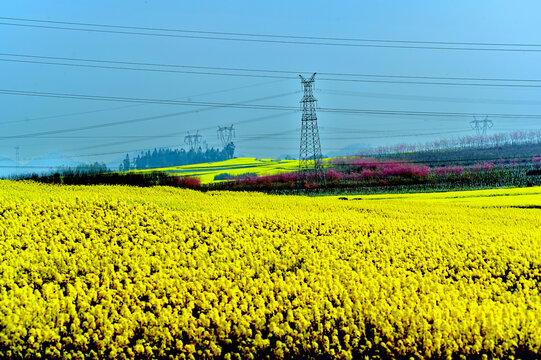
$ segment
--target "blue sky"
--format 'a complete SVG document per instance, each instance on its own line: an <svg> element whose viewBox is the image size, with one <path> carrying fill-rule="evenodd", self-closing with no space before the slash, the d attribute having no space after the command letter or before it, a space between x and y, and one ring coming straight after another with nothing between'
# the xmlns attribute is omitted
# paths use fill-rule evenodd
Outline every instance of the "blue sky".
<svg viewBox="0 0 541 360"><path fill-rule="evenodd" d="M344 1L340 2L318 1L228 1L40 1L18 0L0 2L0 58L1 90L154 99L177 99L184 102L239 103L250 101L254 104L298 107L301 87L298 78L284 79L108 69L20 62L45 60L19 56L23 55L180 65L293 71L305 74L322 73L541 80L541 52L480 51L287 44L120 34L53 29L13 25L55 25L8 18L219 32L370 39L458 42L539 44L541 3L537 1ZM4 138L0 143L0 157L14 158L17 145L22 163L49 153L66 154L79 161L114 161L125 153L150 148L183 146L185 133L199 131L209 146L219 147L216 127L235 123L237 154L269 158L298 153L301 113L262 109L218 108L206 109L188 104L142 104L0 94ZM333 76L318 76L315 85L319 108L387 110L492 114L541 114L541 88L403 84L322 80ZM318 113L323 153L330 153L351 144L374 146L404 142L414 143L473 134L469 124L471 117L388 116L322 112ZM491 133L518 130L540 129L539 119L530 120L495 118ZM127 120L121 125L74 131L65 130ZM187 111L191 113L158 118L162 115ZM537 82L506 82L510 84L541 84ZM78 65L82 62L47 60ZM148 117L157 119L128 122ZM541 50L541 46L520 48Z"/></svg>

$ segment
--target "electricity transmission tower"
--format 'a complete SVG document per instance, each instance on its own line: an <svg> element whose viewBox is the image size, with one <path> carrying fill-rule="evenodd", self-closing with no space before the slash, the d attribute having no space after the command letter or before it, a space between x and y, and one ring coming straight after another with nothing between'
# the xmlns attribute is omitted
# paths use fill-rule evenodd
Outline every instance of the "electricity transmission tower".
<svg viewBox="0 0 541 360"><path fill-rule="evenodd" d="M302 121L300 147L299 164L299 174L301 179L306 179L313 176L317 179L323 179L324 174L322 164L322 153L316 114L316 100L313 94L313 85L316 73L314 73L311 77L307 79L300 75L302 86L303 84L304 95L300 102L302 111Z"/></svg>
<svg viewBox="0 0 541 360"><path fill-rule="evenodd" d="M476 131L476 135L479 137L485 137L486 135L487 129L489 129L493 127L493 122L487 118L487 115L483 120L481 120L476 117L470 122L472 129Z"/></svg>
<svg viewBox="0 0 541 360"><path fill-rule="evenodd" d="M233 125L229 126L218 126L217 135L219 140L220 138L222 145L223 149L224 148L231 143L232 143L232 140L235 136L235 131Z"/></svg>
<svg viewBox="0 0 541 360"><path fill-rule="evenodd" d="M18 146L15 147L16 155L16 176L18 176L19 170L20 155L19 152L20 147Z"/></svg>
<svg viewBox="0 0 541 360"><path fill-rule="evenodd" d="M199 135L197 130L196 134L192 135L188 132L184 139L185 144L189 145L190 150L196 151L199 149L201 141L202 135Z"/></svg>
<svg viewBox="0 0 541 360"><path fill-rule="evenodd" d="M233 125L229 126L219 126L217 132L218 138L221 140L223 149L229 159L233 158L235 149L235 146L232 140L235 136L235 131Z"/></svg>

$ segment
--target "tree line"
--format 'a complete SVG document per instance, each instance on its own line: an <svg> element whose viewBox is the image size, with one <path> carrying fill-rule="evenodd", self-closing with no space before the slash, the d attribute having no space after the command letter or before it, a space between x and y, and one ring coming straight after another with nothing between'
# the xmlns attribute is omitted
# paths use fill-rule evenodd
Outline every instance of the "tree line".
<svg viewBox="0 0 541 360"><path fill-rule="evenodd" d="M499 133L487 136L467 136L449 139L445 139L417 144L399 144L387 146L383 146L370 150L362 152L358 155L369 156L387 154L405 153L425 151L440 152L438 151L459 150L497 147L513 145L536 144L541 144L541 130L533 130L531 131L517 131L509 133Z"/></svg>
<svg viewBox="0 0 541 360"><path fill-rule="evenodd" d="M200 147L198 150L191 149L187 151L184 149L155 149L151 151L142 152L134 158L130 158L128 153L119 167L119 171L137 170L168 167L210 162L224 161L233 158L235 149L234 143L231 143L221 150L213 148L209 148L203 151Z"/></svg>

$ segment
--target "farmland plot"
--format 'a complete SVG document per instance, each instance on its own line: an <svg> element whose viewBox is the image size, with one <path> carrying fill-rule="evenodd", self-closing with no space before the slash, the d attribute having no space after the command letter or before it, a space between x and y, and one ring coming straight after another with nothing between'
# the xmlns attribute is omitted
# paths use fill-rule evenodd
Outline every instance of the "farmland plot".
<svg viewBox="0 0 541 360"><path fill-rule="evenodd" d="M72 359L95 358L133 359L138 358L221 358L225 359L294 358L348 359L364 357L386 359L533 358L541 352L541 188L509 189L438 194L323 197L274 196L255 193L201 192L171 188L134 188L122 186L76 187L2 181L0 185L0 357Z"/></svg>

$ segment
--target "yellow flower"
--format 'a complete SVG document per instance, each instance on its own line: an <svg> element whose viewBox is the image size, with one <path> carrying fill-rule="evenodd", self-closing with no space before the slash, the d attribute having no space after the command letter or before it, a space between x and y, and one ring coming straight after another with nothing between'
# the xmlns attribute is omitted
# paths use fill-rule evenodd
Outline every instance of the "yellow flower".
<svg viewBox="0 0 541 360"><path fill-rule="evenodd" d="M541 188L491 190L474 192L361 197L362 201L343 201L333 197L274 196L254 193L205 193L167 188L136 188L119 186L65 187L30 183L0 181L0 339L1 357L53 358L122 358L155 357L248 359L258 357L258 351L277 358L304 357L358 358L386 348L391 357L414 353L416 357L466 358L488 352L505 359L520 348L536 355L541 348L541 294L537 280L541 274L541 238L538 213L526 207L541 202Z"/></svg>

